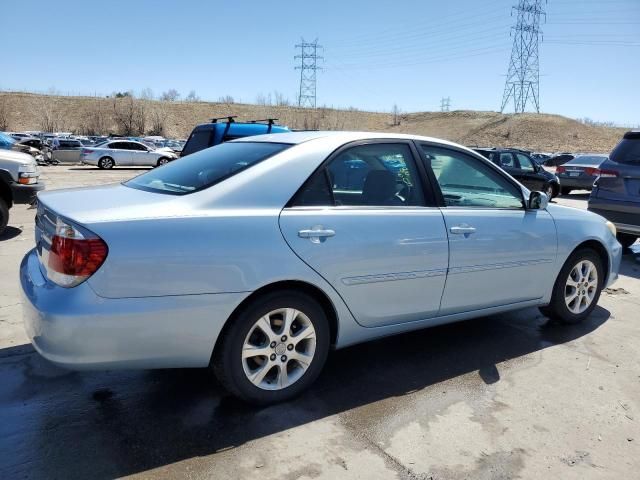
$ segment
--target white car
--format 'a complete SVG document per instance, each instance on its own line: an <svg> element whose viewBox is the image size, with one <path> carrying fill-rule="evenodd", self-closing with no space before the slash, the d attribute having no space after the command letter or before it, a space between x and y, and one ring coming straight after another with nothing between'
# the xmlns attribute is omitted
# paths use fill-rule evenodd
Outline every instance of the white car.
<svg viewBox="0 0 640 480"><path fill-rule="evenodd" d="M82 148L80 156L80 162L84 164L97 166L102 169L109 169L115 166L160 166L179 157L173 152L161 151L151 148L140 142L122 139L115 139L103 143L93 147L86 147Z"/></svg>

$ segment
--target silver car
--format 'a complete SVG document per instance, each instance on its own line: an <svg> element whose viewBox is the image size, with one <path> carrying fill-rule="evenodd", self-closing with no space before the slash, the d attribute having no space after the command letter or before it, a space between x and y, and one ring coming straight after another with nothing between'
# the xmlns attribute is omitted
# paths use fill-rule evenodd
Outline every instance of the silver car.
<svg viewBox="0 0 640 480"><path fill-rule="evenodd" d="M109 169L115 166L148 166L153 167L163 165L179 157L175 153L167 151L158 151L140 142L122 139L118 139L105 142L93 147L85 147L81 149L80 158L81 163L89 165L97 166L102 169Z"/></svg>
<svg viewBox="0 0 640 480"><path fill-rule="evenodd" d="M78 163L80 160L83 145L78 139L54 138L51 142L51 151L50 155L52 160L67 163Z"/></svg>
<svg viewBox="0 0 640 480"><path fill-rule="evenodd" d="M270 403L287 399L309 386L320 372L331 347L340 348L383 336L526 307L540 307L544 314L566 323L580 322L594 310L602 289L616 280L622 253L612 224L596 214L551 204L544 193L529 191L501 169L473 151L453 143L425 137L373 133L299 132L248 137L208 148L121 184L41 193L36 220L36 247L23 258L20 272L26 330L37 351L56 364L76 369L199 367L211 366L227 390L252 403Z"/></svg>

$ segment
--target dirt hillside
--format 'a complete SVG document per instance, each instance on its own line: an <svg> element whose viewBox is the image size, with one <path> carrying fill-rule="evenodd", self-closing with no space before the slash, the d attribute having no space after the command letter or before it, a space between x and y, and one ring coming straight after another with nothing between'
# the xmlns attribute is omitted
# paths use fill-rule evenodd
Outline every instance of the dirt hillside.
<svg viewBox="0 0 640 480"><path fill-rule="evenodd" d="M238 115L238 120L277 117L280 123L296 129L358 130L365 131L393 131L438 137L469 145L494 146L514 146L542 151L609 152L622 135L624 129L585 125L569 118L547 114L502 114L495 112L469 111L403 113L399 118L399 125L394 125L394 118L388 113L322 108L315 110L284 106L267 106L244 104L197 102L162 102L141 100L136 103L143 108L144 132L151 131L154 124L161 122L166 136L185 138L194 126L211 118L227 115ZM0 93L0 121L4 112L8 131L43 130L46 125L55 125L57 131L69 131L83 134L99 128L104 134L121 130L114 118L114 100L106 98L47 96L22 93Z"/></svg>

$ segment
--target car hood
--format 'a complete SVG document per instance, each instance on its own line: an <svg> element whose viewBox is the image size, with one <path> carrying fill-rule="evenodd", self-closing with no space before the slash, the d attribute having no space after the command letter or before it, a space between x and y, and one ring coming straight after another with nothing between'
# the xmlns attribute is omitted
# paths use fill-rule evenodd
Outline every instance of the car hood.
<svg viewBox="0 0 640 480"><path fill-rule="evenodd" d="M555 219L568 218L570 217L583 219L585 221L592 221L604 223L606 219L590 211L578 208L561 205L554 203L549 203L546 209Z"/></svg>
<svg viewBox="0 0 640 480"><path fill-rule="evenodd" d="M111 184L95 187L84 187L46 191L38 193L38 201L61 216L83 225L124 220L162 218L174 216L185 216L194 210L187 205L187 201L182 197L144 191L127 187L121 184Z"/></svg>
<svg viewBox="0 0 640 480"><path fill-rule="evenodd" d="M26 153L20 152L13 150L0 150L0 161L9 161L18 163L23 164L35 164L33 157Z"/></svg>

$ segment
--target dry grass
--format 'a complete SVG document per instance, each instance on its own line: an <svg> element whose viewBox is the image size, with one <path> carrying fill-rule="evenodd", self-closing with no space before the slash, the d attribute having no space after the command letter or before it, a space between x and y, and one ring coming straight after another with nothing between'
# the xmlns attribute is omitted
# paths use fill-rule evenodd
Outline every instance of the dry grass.
<svg viewBox="0 0 640 480"><path fill-rule="evenodd" d="M395 125L392 113L384 113L322 108L314 110L293 107L201 102L168 102L143 101L148 116L160 110L164 118L165 135L184 139L196 124L205 122L214 117L237 115L239 120L275 117L283 124L295 129L352 130L412 133L446 139L468 145L497 146L513 146L543 151L609 152L622 135L624 129L585 125L574 120L557 115L541 114L506 115L495 112L466 111L413 113L400 115L400 125ZM63 97L16 93L0 93L0 98L8 112L8 127L12 130L40 130L44 119L57 121L57 130L82 132L93 117L92 112L98 110L109 113L112 109L112 100L92 97ZM105 133L118 131L118 126L111 116L106 113L104 121ZM149 117L146 123L149 129L153 120Z"/></svg>

